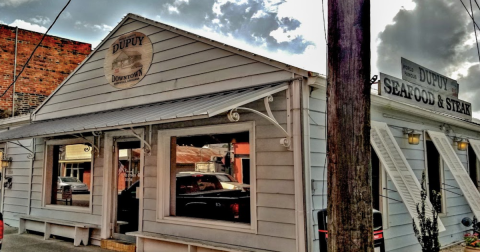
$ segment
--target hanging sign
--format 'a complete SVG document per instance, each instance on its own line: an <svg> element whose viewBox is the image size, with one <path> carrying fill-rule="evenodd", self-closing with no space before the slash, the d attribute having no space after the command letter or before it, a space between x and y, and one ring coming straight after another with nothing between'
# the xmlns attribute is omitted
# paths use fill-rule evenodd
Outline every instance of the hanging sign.
<svg viewBox="0 0 480 252"><path fill-rule="evenodd" d="M111 44L106 54L104 62L104 67L105 75L110 85L116 88L123 89L132 87L138 83L146 74L152 62L153 54L152 44L149 38L145 34L138 32L133 32L121 36Z"/></svg>
<svg viewBox="0 0 480 252"><path fill-rule="evenodd" d="M472 120L472 115L471 104L456 97L438 92L438 90L412 83L381 73L380 74L379 94L390 99L414 105L423 108L451 115L469 120Z"/></svg>
<svg viewBox="0 0 480 252"><path fill-rule="evenodd" d="M458 97L459 87L457 81L449 78L433 71L429 69L419 65L404 58L401 58L402 70L402 79L407 81L411 83L417 84L431 89L438 93L455 97Z"/></svg>

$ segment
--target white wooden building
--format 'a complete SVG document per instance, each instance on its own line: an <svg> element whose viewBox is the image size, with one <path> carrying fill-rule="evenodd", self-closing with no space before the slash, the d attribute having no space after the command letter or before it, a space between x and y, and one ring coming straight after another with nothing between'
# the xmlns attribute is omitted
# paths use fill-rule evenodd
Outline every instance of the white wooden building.
<svg viewBox="0 0 480 252"><path fill-rule="evenodd" d="M266 58L160 23L129 13L91 54L30 117L3 120L0 125L4 130L0 136L5 157L13 159L11 164L3 169L2 180L11 179L12 187L3 189L1 206L5 222L10 225L51 235L75 237L75 245L81 241L99 245L102 240L111 238L135 240L138 251L319 251L317 211L326 207L326 183L325 78L317 74ZM480 125L464 120L372 95L372 143L378 157L376 189L377 207L384 215L384 226L387 251L413 251L419 248L412 229L413 203L419 201L419 180L428 160L426 148L431 139L439 150L437 176L445 196L441 216L441 244L446 245L462 240L465 229L460 223L461 219L479 212L480 198L472 180L456 183L470 172L478 174L477 147L470 151L458 151L451 137L455 136L472 140L470 145L476 147L474 139L480 139ZM195 196L222 187L208 179L211 174L199 174L176 161L176 146L184 145L206 148L214 144L230 149L222 161L225 171L239 180L236 189L228 192L229 204L215 200L212 207L209 202L194 202ZM151 42L153 56L150 65L145 65L146 56L136 57L142 64L131 64L136 76L112 78L104 72L114 71L111 62L105 63L112 45L121 40L126 44L132 35L144 34ZM75 179L90 186L87 193L69 196L59 182L58 177ZM79 161L65 160L67 146L82 145L92 159ZM404 129L421 132L420 145L409 145ZM193 177L192 184L181 184ZM239 146L249 146L242 153Z"/></svg>

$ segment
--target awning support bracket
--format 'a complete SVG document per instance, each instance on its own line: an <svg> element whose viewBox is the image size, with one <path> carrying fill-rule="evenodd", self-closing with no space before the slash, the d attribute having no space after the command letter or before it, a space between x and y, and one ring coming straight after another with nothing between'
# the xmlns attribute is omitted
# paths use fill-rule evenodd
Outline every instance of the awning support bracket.
<svg viewBox="0 0 480 252"><path fill-rule="evenodd" d="M285 138L280 139L280 144L287 148L291 148L291 133L287 132L278 122L275 118L273 114L269 105L270 102L273 102L273 98L271 95L264 98L264 103L267 113L268 114L265 114L256 110L248 108L242 107L238 107L230 110L227 116L230 122L238 122L240 119L240 115L237 110L244 110L258 115L267 120L280 130L285 136Z"/></svg>
<svg viewBox="0 0 480 252"><path fill-rule="evenodd" d="M11 143L20 147L21 147L30 152L27 156L27 158L33 160L35 157L35 153L31 150L22 144L17 140L17 142L8 141L8 143Z"/></svg>
<svg viewBox="0 0 480 252"><path fill-rule="evenodd" d="M134 137L135 137L140 140L140 142L144 144L144 149L146 154L147 153L149 156L151 153L151 149L152 149L150 144L137 133L134 131L133 127L130 127L130 130L122 129L124 128L118 128L121 130L126 131L130 131Z"/></svg>
<svg viewBox="0 0 480 252"><path fill-rule="evenodd" d="M98 157L98 156L100 152L100 151L97 145L96 146L94 141L91 141L87 139L87 138L82 135L84 134L80 134L78 135L72 135L72 136L83 139L84 141L85 139L85 143L90 144L93 149L94 153L94 155ZM89 150L85 150L86 152Z"/></svg>

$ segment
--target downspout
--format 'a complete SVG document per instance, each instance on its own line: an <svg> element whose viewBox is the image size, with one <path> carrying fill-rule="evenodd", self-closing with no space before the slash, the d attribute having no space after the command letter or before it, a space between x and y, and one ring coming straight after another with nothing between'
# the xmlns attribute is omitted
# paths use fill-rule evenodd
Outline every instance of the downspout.
<svg viewBox="0 0 480 252"><path fill-rule="evenodd" d="M309 101L310 95L310 87L307 82L302 85L302 132L302 146L304 174L304 182L306 223L306 231L307 247L307 251L313 252L314 246L313 242L315 236L313 226L314 228L313 195L314 190L312 176L312 169L310 159L311 148L310 145L310 120L309 115L310 105Z"/></svg>
<svg viewBox="0 0 480 252"><path fill-rule="evenodd" d="M32 144L32 148L33 156L31 160L30 158L30 165L29 182L29 189L28 202L27 215L30 215L31 211L31 202L32 182L34 169L34 165L36 157L36 138L33 138L31 144Z"/></svg>
<svg viewBox="0 0 480 252"><path fill-rule="evenodd" d="M15 117L15 89L17 75L16 77L17 60L17 56L18 40L18 27L16 27L15 38L15 46L14 65L13 83L12 100L12 117Z"/></svg>
<svg viewBox="0 0 480 252"><path fill-rule="evenodd" d="M7 171L7 168L1 167L2 171L1 176L1 185L0 183L1 191L1 213L4 214L4 202L5 190L4 183L5 179L5 175ZM5 145L3 152L3 157L7 157L8 145L10 143L6 142Z"/></svg>
<svg viewBox="0 0 480 252"><path fill-rule="evenodd" d="M302 105L301 107L302 99L302 80L294 80L291 84L292 105L293 139L294 178L295 194L295 212L296 224L297 252L306 252L306 240L305 209L304 188L303 157L302 134Z"/></svg>

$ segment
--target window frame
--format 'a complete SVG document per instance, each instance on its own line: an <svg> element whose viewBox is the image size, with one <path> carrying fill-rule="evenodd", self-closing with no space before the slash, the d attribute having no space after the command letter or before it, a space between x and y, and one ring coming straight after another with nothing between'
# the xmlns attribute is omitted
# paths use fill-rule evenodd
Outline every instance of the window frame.
<svg viewBox="0 0 480 252"><path fill-rule="evenodd" d="M378 160L379 168L378 166L379 180L379 184L380 188L378 188L379 196L379 204L380 208L379 210L382 214L382 220L383 230L384 230L388 229L389 225L389 217L388 188L388 174L383 165L379 157ZM371 152L375 152L375 151L372 145L371 150ZM376 152L375 154L378 156ZM373 173L372 176L373 178Z"/></svg>
<svg viewBox="0 0 480 252"><path fill-rule="evenodd" d="M383 229L385 230L389 228L389 207L388 198L388 176L387 172L384 168L382 163L379 159L379 171L380 175L379 177L380 181L379 183L381 187L380 189L379 187L380 193L385 197L379 196L380 204L379 204L381 208L380 211L382 214L382 221Z"/></svg>
<svg viewBox="0 0 480 252"><path fill-rule="evenodd" d="M49 147L51 146L64 145L81 144L85 144L86 142L84 139L77 138L73 139L58 139L45 141L44 148L44 167L42 177L43 175L43 184L42 201L41 208L45 209L84 213L93 213L93 190L94 166L95 156L93 150L91 156L91 170L90 183L92 186L90 190L89 207L67 206L60 205L48 204L49 200L48 198L51 197L51 184L48 178L52 176L51 172L52 168L50 165L52 165L51 161L53 153L51 151ZM87 140L93 142L93 137L86 137Z"/></svg>
<svg viewBox="0 0 480 252"><path fill-rule="evenodd" d="M472 174L471 173L473 168L475 171L475 181L471 180L479 191L480 189L480 182L479 180L480 176L479 171L480 173L480 163L478 157L475 152L472 145L469 142L467 149L468 170L468 174L472 180L472 178ZM473 164L471 163L472 159L474 159L475 160ZM472 158L471 155L474 155Z"/></svg>
<svg viewBox="0 0 480 252"><path fill-rule="evenodd" d="M444 168L445 164L441 154L438 150L429 136L425 137L424 144L424 149L425 157L424 155L425 168L426 174L425 172L427 192L427 197L430 201L430 196L431 192L430 187L429 174L430 170L428 168L428 158L427 141L430 141L435 149L438 153L439 159L439 167L438 167L440 174L439 173L440 180L441 206L441 210L442 211L438 212L439 217L445 217L448 213L447 209L446 192L444 187L445 181L445 172ZM433 207L433 202L432 205Z"/></svg>
<svg viewBox="0 0 480 252"><path fill-rule="evenodd" d="M255 122L250 122L234 123L217 125L183 128L160 130L158 132L157 167L157 194L156 198L157 202L156 221L161 223L165 223L200 227L249 233L257 233L256 177L255 146ZM250 159L250 208L251 220L250 224L240 223L236 223L227 221L204 219L180 216L170 216L170 152L171 136L180 137L196 135L235 133L249 131Z"/></svg>

